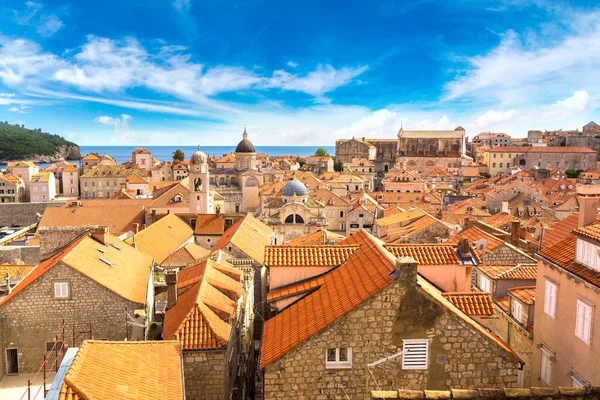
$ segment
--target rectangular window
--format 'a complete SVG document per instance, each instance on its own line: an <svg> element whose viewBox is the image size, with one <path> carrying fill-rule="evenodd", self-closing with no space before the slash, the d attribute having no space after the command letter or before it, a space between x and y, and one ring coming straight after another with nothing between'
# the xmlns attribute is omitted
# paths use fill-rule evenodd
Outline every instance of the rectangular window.
<svg viewBox="0 0 600 400"><path fill-rule="evenodd" d="M575 335L587 344L591 343L592 312L592 306L578 299L576 309L576 324Z"/></svg>
<svg viewBox="0 0 600 400"><path fill-rule="evenodd" d="M352 367L352 352L350 348L328 348L326 351L326 369L348 369Z"/></svg>
<svg viewBox="0 0 600 400"><path fill-rule="evenodd" d="M54 285L54 297L62 299L71 297L70 296L69 283L67 282L55 282Z"/></svg>
<svg viewBox="0 0 600 400"><path fill-rule="evenodd" d="M344 217L344 211L340 211L340 216L341 218Z"/></svg>
<svg viewBox="0 0 600 400"><path fill-rule="evenodd" d="M403 349L404 353L402 357L402 370L423 369L427 369L428 365L428 353L429 339L405 339L403 342Z"/></svg>
<svg viewBox="0 0 600 400"><path fill-rule="evenodd" d="M541 350L542 354L541 355L541 365L540 376L541 380L547 384L547 385L551 385L552 380L552 376L553 362L552 360L554 356L552 352L542 346Z"/></svg>
<svg viewBox="0 0 600 400"><path fill-rule="evenodd" d="M63 346L63 342L61 341L56 342L56 347L54 341L50 341L52 342L45 342L45 352L49 352L58 350L61 351L61 349Z"/></svg>
<svg viewBox="0 0 600 400"><path fill-rule="evenodd" d="M359 214L359 218L364 218L364 214Z"/></svg>
<svg viewBox="0 0 600 400"><path fill-rule="evenodd" d="M580 377L574 373L572 373L571 378L572 383L572 387L577 388L584 388L589 385L587 383L587 382Z"/></svg>
<svg viewBox="0 0 600 400"><path fill-rule="evenodd" d="M491 292L491 284L490 280L481 273L479 273L479 279L478 286L481 291L486 292Z"/></svg>
<svg viewBox="0 0 600 400"><path fill-rule="evenodd" d="M522 304L516 300L512 298L512 314L515 319L520 323L522 323L522 317L523 311Z"/></svg>
<svg viewBox="0 0 600 400"><path fill-rule="evenodd" d="M547 280L545 282L544 311L545 313L555 319L556 311L557 289L557 285Z"/></svg>

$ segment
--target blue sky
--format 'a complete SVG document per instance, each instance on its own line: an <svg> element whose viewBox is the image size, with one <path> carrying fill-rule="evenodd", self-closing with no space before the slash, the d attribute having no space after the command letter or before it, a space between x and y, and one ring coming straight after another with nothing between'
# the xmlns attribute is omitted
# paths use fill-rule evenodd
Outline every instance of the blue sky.
<svg viewBox="0 0 600 400"><path fill-rule="evenodd" d="M223 145L237 142L245 124L255 145L331 145L341 137L394 137L402 122L407 129L449 129L462 125L470 137L482 131L502 131L522 138L528 129L574 129L597 117L600 75L600 10L593 1L567 2L537 0L399 1L310 0L266 1L177 0L29 1L4 0L0 4L0 119L63 135L80 144Z"/></svg>

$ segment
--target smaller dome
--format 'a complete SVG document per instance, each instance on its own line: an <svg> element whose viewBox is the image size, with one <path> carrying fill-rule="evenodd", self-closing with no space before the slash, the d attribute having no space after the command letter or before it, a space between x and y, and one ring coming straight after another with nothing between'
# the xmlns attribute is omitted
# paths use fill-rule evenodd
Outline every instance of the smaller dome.
<svg viewBox="0 0 600 400"><path fill-rule="evenodd" d="M282 190L282 196L307 196L308 192L306 186L301 182L295 179L292 179L285 184Z"/></svg>
<svg viewBox="0 0 600 400"><path fill-rule="evenodd" d="M207 155L198 149L197 151L193 153L190 159L190 165L205 164L207 163Z"/></svg>

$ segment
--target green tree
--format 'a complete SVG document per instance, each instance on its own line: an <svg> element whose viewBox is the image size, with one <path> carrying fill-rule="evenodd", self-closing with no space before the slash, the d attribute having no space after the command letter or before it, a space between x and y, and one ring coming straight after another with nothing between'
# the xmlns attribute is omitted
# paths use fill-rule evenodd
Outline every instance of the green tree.
<svg viewBox="0 0 600 400"><path fill-rule="evenodd" d="M336 161L334 164L334 171L338 172L342 172L343 170L343 165L342 161Z"/></svg>
<svg viewBox="0 0 600 400"><path fill-rule="evenodd" d="M182 150L178 149L177 149L172 153L173 155L173 163L176 164L184 161L185 157L185 156Z"/></svg>
<svg viewBox="0 0 600 400"><path fill-rule="evenodd" d="M329 156L329 154L326 149L322 148L317 148L314 155L320 157Z"/></svg>

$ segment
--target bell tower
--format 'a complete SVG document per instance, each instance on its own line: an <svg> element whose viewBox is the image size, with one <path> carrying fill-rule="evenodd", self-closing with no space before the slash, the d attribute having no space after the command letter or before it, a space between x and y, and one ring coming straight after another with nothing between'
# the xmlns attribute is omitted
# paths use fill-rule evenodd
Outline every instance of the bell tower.
<svg viewBox="0 0 600 400"><path fill-rule="evenodd" d="M213 197L211 194L209 183L209 175L207 157L199 148L191 157L190 160L189 187L190 193L190 213L205 214L213 213Z"/></svg>

